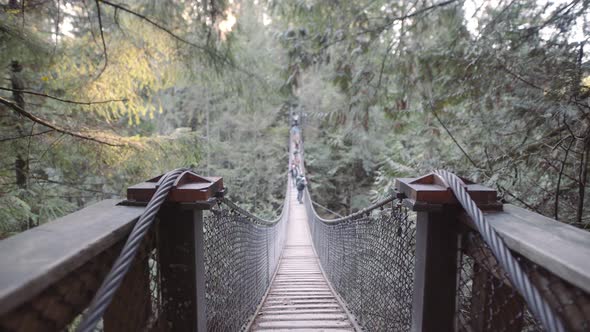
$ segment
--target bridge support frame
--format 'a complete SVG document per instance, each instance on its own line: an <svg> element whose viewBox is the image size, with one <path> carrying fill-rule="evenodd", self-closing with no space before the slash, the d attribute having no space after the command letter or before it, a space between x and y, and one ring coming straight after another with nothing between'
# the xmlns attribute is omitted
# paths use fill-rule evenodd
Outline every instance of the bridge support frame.
<svg viewBox="0 0 590 332"><path fill-rule="evenodd" d="M457 280L456 271L457 267L458 235L456 223L449 221L453 218L453 214L447 210L437 211L418 211L417 218L414 287L412 303L412 331L420 331L424 332L435 331L454 331Z"/></svg>
<svg viewBox="0 0 590 332"><path fill-rule="evenodd" d="M417 212L415 264L413 297L412 302L412 331L423 332L454 331L458 280L457 269L462 228L459 218L462 211L448 184L438 174L432 173L419 178L401 178L396 180L395 187L399 197L404 199L404 205ZM463 184L472 198L480 208L491 209L501 208L501 204L497 202L495 190L464 180Z"/></svg>
<svg viewBox="0 0 590 332"><path fill-rule="evenodd" d="M170 330L179 331L188 331L205 332L207 328L206 322L205 277L203 229L203 209L196 206L184 206L178 203L170 203L162 207L158 214L159 221L157 246L159 271L160 275L163 312L163 318Z"/></svg>
<svg viewBox="0 0 590 332"><path fill-rule="evenodd" d="M165 330L207 332L206 299L203 211L211 209L224 194L223 181L222 177L207 177L199 175L189 170L185 170L176 179L164 203L158 212L156 217L158 221L156 247L157 247L159 280L155 282L160 284L162 313L158 319L157 326L162 326ZM128 204L144 204L152 198L165 178L163 174L145 182L129 187L127 191Z"/></svg>

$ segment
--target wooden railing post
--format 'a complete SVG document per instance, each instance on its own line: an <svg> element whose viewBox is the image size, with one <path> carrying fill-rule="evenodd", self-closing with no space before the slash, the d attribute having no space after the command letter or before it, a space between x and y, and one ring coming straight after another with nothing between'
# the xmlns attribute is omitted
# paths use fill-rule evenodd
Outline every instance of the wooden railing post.
<svg viewBox="0 0 590 332"><path fill-rule="evenodd" d="M417 211L416 243L414 281L414 289L412 303L412 331L453 331L454 319L456 291L457 234L454 222L449 222L454 217L447 211Z"/></svg>
<svg viewBox="0 0 590 332"><path fill-rule="evenodd" d="M159 224L157 245L164 317L171 330L186 331L206 331L205 285L203 231L203 212L200 208L190 207L184 207L179 204L170 203L164 206L158 214Z"/></svg>
<svg viewBox="0 0 590 332"><path fill-rule="evenodd" d="M456 306L457 282L457 262L459 235L457 218L459 209L453 194L444 181L434 173L418 178L396 179L396 189L400 196L404 198L404 204L417 213L414 283L412 306L412 331L420 332L441 331L453 331ZM477 185L473 185L469 190L470 194L478 200L488 200L491 196L495 202L496 191Z"/></svg>
<svg viewBox="0 0 590 332"><path fill-rule="evenodd" d="M166 201L157 214L158 224L156 245L158 256L159 278L163 316L159 318L158 325L163 326L168 330L175 331L190 331L203 332L207 331L204 245L203 211L211 208L216 202L215 197L219 196L223 189L222 179L218 177L203 177L190 172L186 172L179 176ZM144 200L158 185L160 178L158 177L128 189L128 199L133 200Z"/></svg>

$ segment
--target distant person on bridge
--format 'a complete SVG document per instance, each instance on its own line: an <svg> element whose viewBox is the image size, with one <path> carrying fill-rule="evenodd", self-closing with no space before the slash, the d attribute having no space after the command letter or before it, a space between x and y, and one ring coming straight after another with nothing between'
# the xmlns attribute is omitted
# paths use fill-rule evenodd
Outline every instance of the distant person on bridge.
<svg viewBox="0 0 590 332"><path fill-rule="evenodd" d="M298 189L298 194L297 199L300 204L304 203L303 202L303 192L306 186L307 182L304 176L303 175L299 175L297 178L296 185L297 191Z"/></svg>
<svg viewBox="0 0 590 332"><path fill-rule="evenodd" d="M301 159L300 161L299 151L297 150L296 149L293 153L293 164L299 168L300 164Z"/></svg>
<svg viewBox="0 0 590 332"><path fill-rule="evenodd" d="M296 181L297 179L298 174L299 176L299 171L298 166L294 163L292 163L291 168L291 173L293 181Z"/></svg>
<svg viewBox="0 0 590 332"><path fill-rule="evenodd" d="M300 129L296 124L292 126L291 131L291 135L292 141L294 145L295 149L299 149L300 141Z"/></svg>

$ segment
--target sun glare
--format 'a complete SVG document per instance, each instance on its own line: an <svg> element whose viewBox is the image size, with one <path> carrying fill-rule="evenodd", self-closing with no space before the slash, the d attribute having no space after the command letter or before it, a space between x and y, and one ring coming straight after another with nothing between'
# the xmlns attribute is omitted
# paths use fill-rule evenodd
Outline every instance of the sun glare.
<svg viewBox="0 0 590 332"><path fill-rule="evenodd" d="M221 40L225 40L228 33L231 32L237 21L237 19L233 12L231 7L228 7L224 13L224 19L218 23L218 29L220 34Z"/></svg>

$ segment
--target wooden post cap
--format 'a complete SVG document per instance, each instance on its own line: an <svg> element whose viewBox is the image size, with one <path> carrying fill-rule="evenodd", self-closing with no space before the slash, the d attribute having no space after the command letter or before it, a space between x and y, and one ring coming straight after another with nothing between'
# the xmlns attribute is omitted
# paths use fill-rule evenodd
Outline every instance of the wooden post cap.
<svg viewBox="0 0 590 332"><path fill-rule="evenodd" d="M220 177L207 177L199 175L191 171L185 171L178 176L167 198L166 202L187 203L204 202L209 201L213 198L223 196L224 189L223 186L223 179ZM160 185L163 178L163 174L141 183L131 186L127 188L127 200L133 202L148 202L152 197Z"/></svg>
<svg viewBox="0 0 590 332"><path fill-rule="evenodd" d="M442 177L435 173L431 173L418 178L397 178L395 182L395 187L399 197L410 201L410 205L417 210L419 206L431 206L454 205L459 204L454 195L450 187ZM497 190L477 184L463 178L459 178L470 196L481 209L490 210L501 210L503 205L497 201Z"/></svg>

